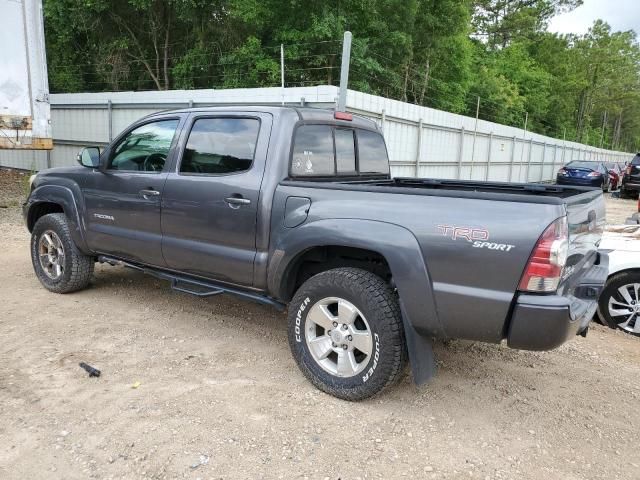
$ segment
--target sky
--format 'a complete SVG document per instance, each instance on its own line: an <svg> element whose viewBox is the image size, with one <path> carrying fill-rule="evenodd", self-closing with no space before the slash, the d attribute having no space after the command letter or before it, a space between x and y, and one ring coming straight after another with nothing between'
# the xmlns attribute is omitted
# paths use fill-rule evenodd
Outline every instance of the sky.
<svg viewBox="0 0 640 480"><path fill-rule="evenodd" d="M562 14L555 17L550 21L549 30L553 32L564 33L575 33L582 34L586 32L596 19L602 19L611 25L613 31L621 31L633 29L640 34L640 0L584 0L583 5L568 13Z"/></svg>

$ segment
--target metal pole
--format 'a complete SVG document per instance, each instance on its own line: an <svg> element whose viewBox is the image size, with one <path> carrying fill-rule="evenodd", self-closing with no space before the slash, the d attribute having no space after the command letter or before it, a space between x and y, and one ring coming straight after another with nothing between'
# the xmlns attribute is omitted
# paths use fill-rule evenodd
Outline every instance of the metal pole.
<svg viewBox="0 0 640 480"><path fill-rule="evenodd" d="M280 53L281 61L281 77L282 99L282 105L286 104L285 103L284 99L285 95L285 84L284 63L284 47L282 43L281 45Z"/></svg>
<svg viewBox="0 0 640 480"><path fill-rule="evenodd" d="M493 138L493 133L492 131L489 135L489 144L488 148L487 159L485 175L485 181L488 181L489 177L492 148Z"/></svg>
<svg viewBox="0 0 640 480"><path fill-rule="evenodd" d="M541 181L545 178L544 177L545 160L546 156L547 144L548 143L544 142L543 149L543 153L541 165L540 181Z"/></svg>
<svg viewBox="0 0 640 480"><path fill-rule="evenodd" d="M508 175L508 181L511 182L512 180L512 173L515 157L515 151L517 143L516 142L516 136L512 137L512 145L510 159Z"/></svg>
<svg viewBox="0 0 640 480"><path fill-rule="evenodd" d="M346 111L346 102L348 82L350 58L352 35L350 31L345 31L343 39L343 44L341 68L338 107L338 111Z"/></svg>
<svg viewBox="0 0 640 480"><path fill-rule="evenodd" d="M470 172L469 179L472 179L474 162L474 158L475 148L477 133L478 122L479 114L480 98L478 95L477 100L476 113L475 122L473 142L472 146L471 159Z"/></svg>
<svg viewBox="0 0 640 480"><path fill-rule="evenodd" d="M417 151L416 155L415 172L415 177L419 179L419 169L422 147L422 139L423 121L424 120L420 119L418 125Z"/></svg>
<svg viewBox="0 0 640 480"><path fill-rule="evenodd" d="M529 149L527 162L525 183L529 183L529 173L531 161L532 151L532 146L533 138L531 138L529 144Z"/></svg>
<svg viewBox="0 0 640 480"><path fill-rule="evenodd" d="M528 117L528 112L526 112L526 113L523 132L523 139L521 153L519 167L519 174L518 178L520 181L522 174L522 167L524 155L524 150L525 146L524 141L526 138L527 129Z"/></svg>
<svg viewBox="0 0 640 480"><path fill-rule="evenodd" d="M463 154L464 150L465 132L464 126L462 126L460 132L461 133L460 140L460 145L458 155L458 162L457 179L460 179L462 175L461 174Z"/></svg>
<svg viewBox="0 0 640 480"><path fill-rule="evenodd" d="M108 135L109 141L113 141L113 128L112 107L112 101L108 100L107 106L108 120Z"/></svg>

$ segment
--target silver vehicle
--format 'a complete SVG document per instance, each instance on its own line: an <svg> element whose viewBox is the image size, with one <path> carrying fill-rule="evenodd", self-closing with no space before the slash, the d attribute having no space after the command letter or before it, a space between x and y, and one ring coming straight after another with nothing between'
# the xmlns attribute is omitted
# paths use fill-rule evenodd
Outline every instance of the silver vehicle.
<svg viewBox="0 0 640 480"><path fill-rule="evenodd" d="M609 277L599 300L598 315L602 323L613 328L619 328L633 335L640 336L640 225L622 225L612 227L604 234L600 247L600 251L608 252L609 258Z"/></svg>

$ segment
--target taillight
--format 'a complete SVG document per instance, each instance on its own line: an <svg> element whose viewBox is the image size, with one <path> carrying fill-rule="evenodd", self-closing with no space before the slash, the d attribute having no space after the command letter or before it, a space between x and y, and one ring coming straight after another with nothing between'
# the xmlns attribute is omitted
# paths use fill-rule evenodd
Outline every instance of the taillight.
<svg viewBox="0 0 640 480"><path fill-rule="evenodd" d="M589 177L600 177L601 175L601 173L599 172L593 171L588 174Z"/></svg>
<svg viewBox="0 0 640 480"><path fill-rule="evenodd" d="M334 116L335 119L342 120L351 121L353 120L353 116L352 114L340 111L335 111Z"/></svg>
<svg viewBox="0 0 640 480"><path fill-rule="evenodd" d="M552 292L557 290L561 278L562 272L567 260L569 243L567 217L561 217L555 221L547 228L539 239L533 251L519 285L519 291L536 292Z"/></svg>

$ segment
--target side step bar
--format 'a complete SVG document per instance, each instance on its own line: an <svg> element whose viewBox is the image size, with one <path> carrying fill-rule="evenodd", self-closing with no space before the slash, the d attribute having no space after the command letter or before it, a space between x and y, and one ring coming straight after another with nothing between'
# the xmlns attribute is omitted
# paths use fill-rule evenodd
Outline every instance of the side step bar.
<svg viewBox="0 0 640 480"><path fill-rule="evenodd" d="M230 294L260 303L272 306L280 311L284 311L287 306L283 303L264 295L228 286L214 281L195 279L154 268L138 265L122 260L104 255L98 255L98 262L103 263L107 263L113 266L121 265L155 277L159 279L169 281L172 289L179 292L186 293L200 297L209 297L222 294Z"/></svg>

